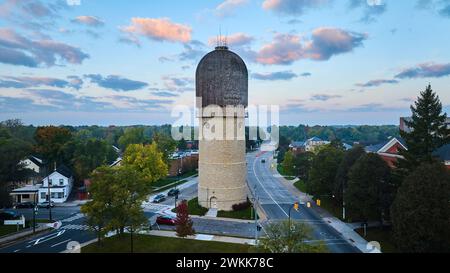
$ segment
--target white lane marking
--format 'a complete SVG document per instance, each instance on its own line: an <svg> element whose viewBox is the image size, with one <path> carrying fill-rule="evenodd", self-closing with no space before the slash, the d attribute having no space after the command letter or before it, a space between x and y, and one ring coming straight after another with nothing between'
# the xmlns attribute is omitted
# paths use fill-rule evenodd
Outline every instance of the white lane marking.
<svg viewBox="0 0 450 273"><path fill-rule="evenodd" d="M16 253L22 250L20 249L19 249L12 252Z"/></svg>
<svg viewBox="0 0 450 273"><path fill-rule="evenodd" d="M258 158L255 158L253 165L253 172L255 176L256 179L263 189L272 200L282 211L288 218L289 216L284 210L275 200L272 196L266 189L265 187L261 182L256 174L256 170L255 172L256 167L256 163Z"/></svg>
<svg viewBox="0 0 450 273"><path fill-rule="evenodd" d="M62 230L55 234L51 234L47 236L45 236L35 240L36 241L31 241L32 244L26 247L29 248L36 245L43 243L56 238L60 236L65 233L66 230Z"/></svg>
<svg viewBox="0 0 450 273"><path fill-rule="evenodd" d="M66 240L62 242L52 245L51 248L53 248L62 244L67 243L71 241L71 239L67 239L69 240Z"/></svg>

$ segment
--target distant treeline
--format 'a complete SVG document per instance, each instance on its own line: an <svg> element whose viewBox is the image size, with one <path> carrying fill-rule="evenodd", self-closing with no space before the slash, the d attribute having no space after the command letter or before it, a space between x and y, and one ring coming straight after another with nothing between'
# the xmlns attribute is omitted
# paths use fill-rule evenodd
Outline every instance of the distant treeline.
<svg viewBox="0 0 450 273"><path fill-rule="evenodd" d="M296 126L280 126L280 136L282 144L287 142L296 141L302 141L310 138L316 136L324 140L332 141L337 140L350 144L357 142L364 145L376 144L384 141L388 139L388 137L399 137L399 127L394 125L372 126L365 125L363 126L317 126L311 127L303 125Z"/></svg>

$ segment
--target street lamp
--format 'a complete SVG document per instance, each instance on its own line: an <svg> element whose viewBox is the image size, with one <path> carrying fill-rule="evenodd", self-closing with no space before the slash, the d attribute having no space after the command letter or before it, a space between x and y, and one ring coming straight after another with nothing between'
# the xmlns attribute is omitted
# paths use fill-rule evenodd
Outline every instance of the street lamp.
<svg viewBox="0 0 450 273"><path fill-rule="evenodd" d="M299 204L300 203L296 202L289 208L289 231L288 236L289 234L288 238L290 239L291 235L290 237L291 229L291 213L292 209L295 209L298 213L299 209Z"/></svg>

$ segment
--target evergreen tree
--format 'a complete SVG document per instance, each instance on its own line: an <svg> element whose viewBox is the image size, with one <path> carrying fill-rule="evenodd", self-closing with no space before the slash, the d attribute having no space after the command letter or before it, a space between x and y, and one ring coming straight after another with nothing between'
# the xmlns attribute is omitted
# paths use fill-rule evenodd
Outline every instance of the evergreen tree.
<svg viewBox="0 0 450 273"><path fill-rule="evenodd" d="M425 163L419 167L405 179L398 192L391 211L394 236L396 244L400 251L405 252L419 253L442 252L450 252L450 174L441 163Z"/></svg>
<svg viewBox="0 0 450 273"><path fill-rule="evenodd" d="M411 121L405 121L406 125L411 128L411 132L401 132L401 136L406 142L408 149L407 151L401 151L401 153L405 158L405 160L399 160L399 167L401 168L411 170L424 162L432 162L433 158L432 154L437 149L450 141L450 131L446 126L447 115L442 112L442 104L439 98L429 84L425 91L421 92L420 96L413 107L411 105L412 117Z"/></svg>
<svg viewBox="0 0 450 273"><path fill-rule="evenodd" d="M193 227L193 222L189 215L187 202L188 201L184 200L177 206L176 212L177 210L177 217L175 221L176 227L176 232L178 237L182 237L183 238L195 234L195 231Z"/></svg>

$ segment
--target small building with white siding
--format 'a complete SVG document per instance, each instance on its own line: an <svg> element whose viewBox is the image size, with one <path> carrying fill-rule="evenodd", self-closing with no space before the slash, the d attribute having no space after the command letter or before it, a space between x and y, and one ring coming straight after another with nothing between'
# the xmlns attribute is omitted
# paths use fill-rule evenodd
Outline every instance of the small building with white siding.
<svg viewBox="0 0 450 273"><path fill-rule="evenodd" d="M73 185L74 179L72 173L68 168L62 165L47 177L42 180L42 185L39 189L38 199L38 203L48 201L48 194L50 190L51 201L55 203L62 203L66 202L71 192Z"/></svg>

